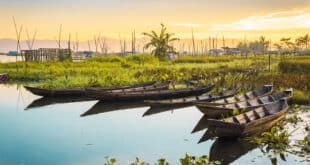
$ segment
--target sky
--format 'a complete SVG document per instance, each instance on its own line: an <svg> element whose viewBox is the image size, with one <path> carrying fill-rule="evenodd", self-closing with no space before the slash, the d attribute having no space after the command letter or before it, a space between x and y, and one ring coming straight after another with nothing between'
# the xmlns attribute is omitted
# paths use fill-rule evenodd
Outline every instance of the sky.
<svg viewBox="0 0 310 165"><path fill-rule="evenodd" d="M66 39L69 34L73 36L78 36L79 40L89 40L98 35L114 38L130 38L131 33L134 29L139 37L142 32L153 30L158 30L161 22L167 25L169 31L174 33L181 38L191 38L191 29L193 29L196 38L205 38L217 36L224 36L227 38L256 38L264 34L267 38L276 39L283 37L295 37L306 33L310 33L310 0L205 0L158 0L154 1L136 0L27 0L0 0L0 38L16 38L14 26L12 18L14 16L18 26L23 26L22 40L27 38L26 29L31 36L37 30L37 39L48 39L53 40L57 38L60 25L62 25L62 37Z"/></svg>

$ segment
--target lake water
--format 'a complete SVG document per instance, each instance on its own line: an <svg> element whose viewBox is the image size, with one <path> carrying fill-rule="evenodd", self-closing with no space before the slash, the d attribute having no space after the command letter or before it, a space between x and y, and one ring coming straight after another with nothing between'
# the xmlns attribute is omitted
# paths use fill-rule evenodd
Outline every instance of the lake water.
<svg viewBox="0 0 310 165"><path fill-rule="evenodd" d="M140 107L143 105L127 104L132 109L127 109L112 111L116 106L110 105L106 106L104 103L98 104L93 108L97 101L54 104L50 105L45 101L40 100L28 107L33 101L40 98L26 91L23 87L14 85L0 85L0 130L1 134L0 141L0 164L7 165L95 165L105 164L106 156L117 159L118 164L122 165L131 163L137 157L144 161L155 163L160 158L164 157L172 164L179 164L178 161L187 151L192 155L212 155L217 158L221 159L225 162L232 162L232 164L271 164L270 159L266 156L257 148L233 142L209 141L200 144L196 144L204 132L199 132L195 134L190 133L202 115L194 106L173 111L168 111L148 116L142 117L149 107ZM292 155L287 155L285 162L278 158L278 163L290 165L295 164L308 164L304 162L298 162L302 159ZM52 101L55 102L64 102L64 100Z"/></svg>
<svg viewBox="0 0 310 165"><path fill-rule="evenodd" d="M0 55L0 63L15 62L16 62L16 56L10 56L4 55ZM21 57L19 55L17 58L17 61L21 61Z"/></svg>

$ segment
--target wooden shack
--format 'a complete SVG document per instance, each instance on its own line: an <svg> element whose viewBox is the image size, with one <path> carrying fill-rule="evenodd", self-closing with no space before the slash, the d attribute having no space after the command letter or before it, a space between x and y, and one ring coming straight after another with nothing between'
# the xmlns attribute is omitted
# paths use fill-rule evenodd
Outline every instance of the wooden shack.
<svg viewBox="0 0 310 165"><path fill-rule="evenodd" d="M21 55L24 60L28 62L33 61L37 62L52 61L59 61L72 60L72 51L69 49L50 48L38 48L40 49L32 50L21 50Z"/></svg>

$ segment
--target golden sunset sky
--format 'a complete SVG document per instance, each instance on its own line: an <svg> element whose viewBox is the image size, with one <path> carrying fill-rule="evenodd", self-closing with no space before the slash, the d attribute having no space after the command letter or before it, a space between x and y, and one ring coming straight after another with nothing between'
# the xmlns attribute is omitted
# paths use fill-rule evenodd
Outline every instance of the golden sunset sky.
<svg viewBox="0 0 310 165"><path fill-rule="evenodd" d="M81 40L88 40L99 34L103 36L115 38L124 37L130 38L131 31L136 30L138 37L142 32L159 29L161 21L168 26L169 31L175 33L182 38L189 38L191 34L191 28L193 28L195 33L196 38L205 38L224 35L227 38L255 38L261 35L264 35L271 39L277 39L281 37L295 37L306 33L310 33L310 0L215 0L158 0L154 1L136 0L28 0L0 0L0 38L16 38L12 17L14 16L18 25L23 25L25 31L26 27L30 34L37 30L37 39L53 39L57 38L60 24L62 24L63 30L63 36L67 36L70 32L74 37L76 33ZM27 38L24 33L21 38Z"/></svg>

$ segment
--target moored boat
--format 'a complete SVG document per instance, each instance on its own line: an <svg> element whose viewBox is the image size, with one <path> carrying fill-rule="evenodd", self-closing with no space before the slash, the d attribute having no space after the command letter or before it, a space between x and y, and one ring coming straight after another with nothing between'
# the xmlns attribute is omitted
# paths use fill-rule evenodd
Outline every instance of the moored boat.
<svg viewBox="0 0 310 165"><path fill-rule="evenodd" d="M8 77L9 76L5 73L0 73L0 83L5 82L7 81Z"/></svg>
<svg viewBox="0 0 310 165"><path fill-rule="evenodd" d="M217 99L221 99L235 95L235 91L233 90L228 90L226 91L214 94L207 93L197 96L192 96L180 98L173 99L157 100L148 100L144 101L151 105L189 105L195 103L193 102L202 101L212 101Z"/></svg>
<svg viewBox="0 0 310 165"><path fill-rule="evenodd" d="M96 95L109 92L112 93L132 92L144 91L148 91L163 90L168 89L170 84L171 84L171 81L167 81L157 84L143 85L145 86L138 86L130 88L113 89L103 88L95 88L97 87L90 88L86 88L86 91L87 89L89 95L93 94Z"/></svg>
<svg viewBox="0 0 310 165"><path fill-rule="evenodd" d="M155 99L153 100L159 99L163 99L178 98L190 96L200 95L209 91L215 86L213 85L205 85L207 86L203 86L194 88L187 88L179 89L167 90L147 91L126 92L112 93L114 92L104 92L98 93L91 91L87 91L92 94L90 96L100 100L118 101L120 100L125 101L136 100L140 100Z"/></svg>
<svg viewBox="0 0 310 165"><path fill-rule="evenodd" d="M206 132L198 143L206 141L214 137L227 138L231 138L249 136L257 134L269 129L276 124L276 123L284 118L287 112L289 107L286 99L282 99L278 101L261 107L259 107L245 113L235 116L223 119L224 120L208 119L207 124L208 128Z"/></svg>
<svg viewBox="0 0 310 165"><path fill-rule="evenodd" d="M85 89L83 88L48 88L50 89L45 88L41 88L29 86L24 86L26 90L27 90L33 94L40 96L47 97L65 97L63 96L70 97L78 97L78 96L82 97L86 95Z"/></svg>
<svg viewBox="0 0 310 165"><path fill-rule="evenodd" d="M280 100L281 99L288 99L292 98L293 94L293 90L292 88L281 92L276 93L266 96L248 100L239 102L221 105L210 105L202 103L197 103L196 106L200 111L210 118L216 118L233 114L234 109L239 111L237 112L245 112L252 109L269 104Z"/></svg>
<svg viewBox="0 0 310 165"><path fill-rule="evenodd" d="M244 93L243 94L230 97L213 101L211 102L205 102L205 104L212 105L220 105L234 103L243 101L260 97L266 96L272 94L273 90L274 90L273 85L265 85L255 90Z"/></svg>
<svg viewBox="0 0 310 165"><path fill-rule="evenodd" d="M74 88L43 88L27 86L24 86L26 89L27 90L34 94L39 96L50 97L86 97L86 90L83 88L78 87ZM153 82L149 82L127 86L109 87L106 88L98 87L101 91L111 91L115 90L115 91L127 89L144 87L147 86L151 86L155 84L154 80Z"/></svg>

